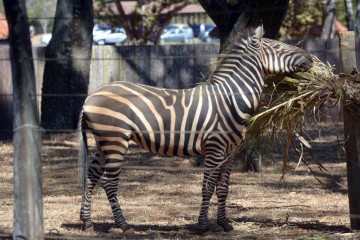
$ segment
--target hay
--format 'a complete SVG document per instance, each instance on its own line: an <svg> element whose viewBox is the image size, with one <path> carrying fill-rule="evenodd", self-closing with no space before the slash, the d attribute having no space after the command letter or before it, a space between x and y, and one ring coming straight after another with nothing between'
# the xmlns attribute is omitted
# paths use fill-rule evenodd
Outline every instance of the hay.
<svg viewBox="0 0 360 240"><path fill-rule="evenodd" d="M337 75L333 73L333 69L329 64L325 64L315 57L313 67L306 72L300 72L278 76L272 76L265 79L266 85L263 92L262 103L256 114L253 115L247 122L247 129L245 139L245 145L266 134L270 134L271 138L275 137L280 132L285 131L287 138L283 153L284 169L286 169L289 146L294 145L292 137L296 137L305 148L310 148L309 144L302 135L302 126L305 119L304 117L305 109L311 109L312 111L307 111L307 114L312 113L314 118L319 109L326 107L330 108L336 106L337 102L342 102L354 115L354 117L358 117L358 111L360 104L360 74L355 70L350 74L345 74Z"/></svg>
<svg viewBox="0 0 360 240"><path fill-rule="evenodd" d="M360 74L355 69L353 73L346 75L337 75L333 73L333 68L314 57L315 61L313 67L306 72L300 72L277 76L270 76L265 80L266 84L263 93L262 104L258 111L247 122L247 127L246 138L252 138L270 131L273 135L280 130L284 129L290 130L303 123L305 109L319 109L323 107L333 107L340 101L349 108L356 109L360 102Z"/></svg>

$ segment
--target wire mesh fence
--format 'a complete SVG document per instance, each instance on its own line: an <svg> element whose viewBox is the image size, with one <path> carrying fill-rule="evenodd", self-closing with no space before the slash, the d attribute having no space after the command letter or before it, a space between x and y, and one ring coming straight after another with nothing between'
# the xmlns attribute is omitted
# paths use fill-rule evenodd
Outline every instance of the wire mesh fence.
<svg viewBox="0 0 360 240"><path fill-rule="evenodd" d="M210 67L210 63L216 59L218 47L215 43L211 45L160 46L152 48L151 46L137 47L132 46L112 47L95 47L92 62L89 87L90 91L101 85L114 81L127 81L169 88L184 88L191 87L203 80ZM308 51L319 56L322 60L331 62L337 64L337 59L338 51L329 47L337 45L329 40L323 47L324 42L314 43L310 41L302 44L308 47ZM206 170L202 168L172 166L144 166L140 165L126 165L122 169L127 170L153 171L157 174L163 171L179 174L182 172L200 172ZM53 185L49 185L49 188L65 188L57 183L64 181L68 185L74 185L73 181L66 182L62 173L76 170L78 165L70 162L76 161L74 157L67 159L65 167L54 167L47 169L47 163L45 159L44 164L44 171L49 171L53 172ZM1 107L5 106L1 112L5 113L7 108L9 119L11 119L11 100L12 96L11 89L11 80L6 81L6 79L11 79L10 71L6 73L6 67L0 69L6 77L2 77L4 80L0 89L6 89L10 92L1 93L0 97L4 99L1 103ZM41 95L42 75L45 59L42 55L44 48L36 50L38 55L34 54L34 59L36 68L37 84L37 96L39 103L41 100ZM74 130L68 129L44 129L44 132L71 132ZM76 147L72 145L74 143L67 143L66 138L58 141L63 141L64 145L70 145L67 151L75 151ZM46 95L53 97L69 97L75 95L63 93L63 94ZM7 66L9 58L4 57L0 62ZM1 126L2 131L14 131L11 127L5 127ZM68 238L64 234L62 238ZM189 208L193 205L186 205ZM60 147L55 145L54 148ZM6 119L6 113L4 119Z"/></svg>
<svg viewBox="0 0 360 240"><path fill-rule="evenodd" d="M197 84L206 81L209 72L216 61L219 48L218 43L212 44L197 44L153 46L93 46L92 59L79 59L86 61L91 61L89 88L89 92L105 84L115 81L125 81L144 84L159 87L176 89L193 87ZM12 121L12 93L11 72L9 51L9 47L5 45L0 45L0 110L3 114L0 124L0 132L6 134L12 131L11 125ZM328 40L306 40L300 44L301 46L324 62L328 62L334 66L335 74L339 69L339 56L338 39L330 39ZM41 97L62 97L65 99L72 96L77 97L83 97L66 93L50 95L42 95L42 86L44 66L46 61L51 61L56 59L45 59L45 47L38 47L33 49L34 62L36 78L36 95L40 110ZM358 59L360 54L357 50ZM291 42L291 44L296 44L296 42Z"/></svg>

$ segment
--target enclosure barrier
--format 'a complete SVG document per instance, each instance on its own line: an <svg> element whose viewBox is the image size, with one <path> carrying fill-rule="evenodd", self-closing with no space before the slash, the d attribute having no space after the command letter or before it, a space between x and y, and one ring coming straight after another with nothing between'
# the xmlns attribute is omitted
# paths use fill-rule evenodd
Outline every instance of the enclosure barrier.
<svg viewBox="0 0 360 240"><path fill-rule="evenodd" d="M201 44L165 45L113 46L93 46L90 74L89 93L101 85L116 81L125 81L167 88L172 88L176 89L193 87L194 85L204 81L212 66L216 60L219 49L219 43ZM0 46L0 111L2 115L0 123L0 139L6 138L12 135L12 96L13 92L11 79L11 71L9 49L8 45L4 44ZM326 62L334 66L334 72L339 73L339 38L325 40L317 39L308 39L299 43L296 41L286 41L290 44L297 44L312 54L318 57L321 61ZM40 110L42 82L45 63L45 47L35 47L33 51L36 81L36 86L38 105ZM360 52L357 48L356 53L357 58L360 59ZM356 45L357 47L360 40L358 38ZM55 80L53 84L58 84Z"/></svg>

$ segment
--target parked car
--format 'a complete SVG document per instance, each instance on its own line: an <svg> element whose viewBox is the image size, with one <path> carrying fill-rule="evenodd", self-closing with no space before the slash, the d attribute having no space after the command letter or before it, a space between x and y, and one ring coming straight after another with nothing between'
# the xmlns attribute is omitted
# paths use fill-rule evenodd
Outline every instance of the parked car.
<svg viewBox="0 0 360 240"><path fill-rule="evenodd" d="M92 31L94 43L101 45L106 44L114 43L123 42L127 39L126 34L123 28L116 28L112 30L110 26L106 25L98 25L96 24L93 29L93 33ZM52 34L48 33L42 35L40 40L41 44L45 46L48 45L52 37Z"/></svg>
<svg viewBox="0 0 360 240"><path fill-rule="evenodd" d="M98 45L110 44L123 43L125 40L126 42L127 36L125 30L122 28L113 28L115 29L108 30L102 33L99 33L93 36L93 42Z"/></svg>
<svg viewBox="0 0 360 240"><path fill-rule="evenodd" d="M104 33L112 29L111 28L111 27L107 25L103 25L95 24L93 30L93 36Z"/></svg>
<svg viewBox="0 0 360 240"><path fill-rule="evenodd" d="M177 42L188 43L189 41L190 40L194 38L194 34L192 29L186 24L170 24L164 29L162 34L160 37L160 43L173 42Z"/></svg>
<svg viewBox="0 0 360 240"><path fill-rule="evenodd" d="M206 42L219 42L220 40L219 38L211 36L211 32L215 29L216 26L213 24L201 24L200 27L200 31L198 37L201 41Z"/></svg>
<svg viewBox="0 0 360 240"><path fill-rule="evenodd" d="M198 36L200 32L200 24L190 24L192 25L188 25L192 28L194 34L194 38L198 38Z"/></svg>

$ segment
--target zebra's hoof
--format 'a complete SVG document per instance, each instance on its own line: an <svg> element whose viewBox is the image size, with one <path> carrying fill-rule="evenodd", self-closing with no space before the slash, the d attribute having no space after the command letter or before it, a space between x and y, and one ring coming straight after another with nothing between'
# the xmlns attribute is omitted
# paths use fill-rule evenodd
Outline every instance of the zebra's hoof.
<svg viewBox="0 0 360 240"><path fill-rule="evenodd" d="M118 225L122 230L124 232L121 232L125 235L134 235L135 231L134 230L131 226L127 224L122 224L124 225Z"/></svg>
<svg viewBox="0 0 360 240"><path fill-rule="evenodd" d="M127 236L130 236L135 234L135 232L133 228L128 228L130 229L123 230L123 234Z"/></svg>
<svg viewBox="0 0 360 240"><path fill-rule="evenodd" d="M90 229L93 229L94 225L92 222L84 222L83 226L82 227L82 231L86 231Z"/></svg>
<svg viewBox="0 0 360 240"><path fill-rule="evenodd" d="M218 224L223 228L224 232L229 232L234 230L234 229L229 223L226 223L222 224Z"/></svg>

